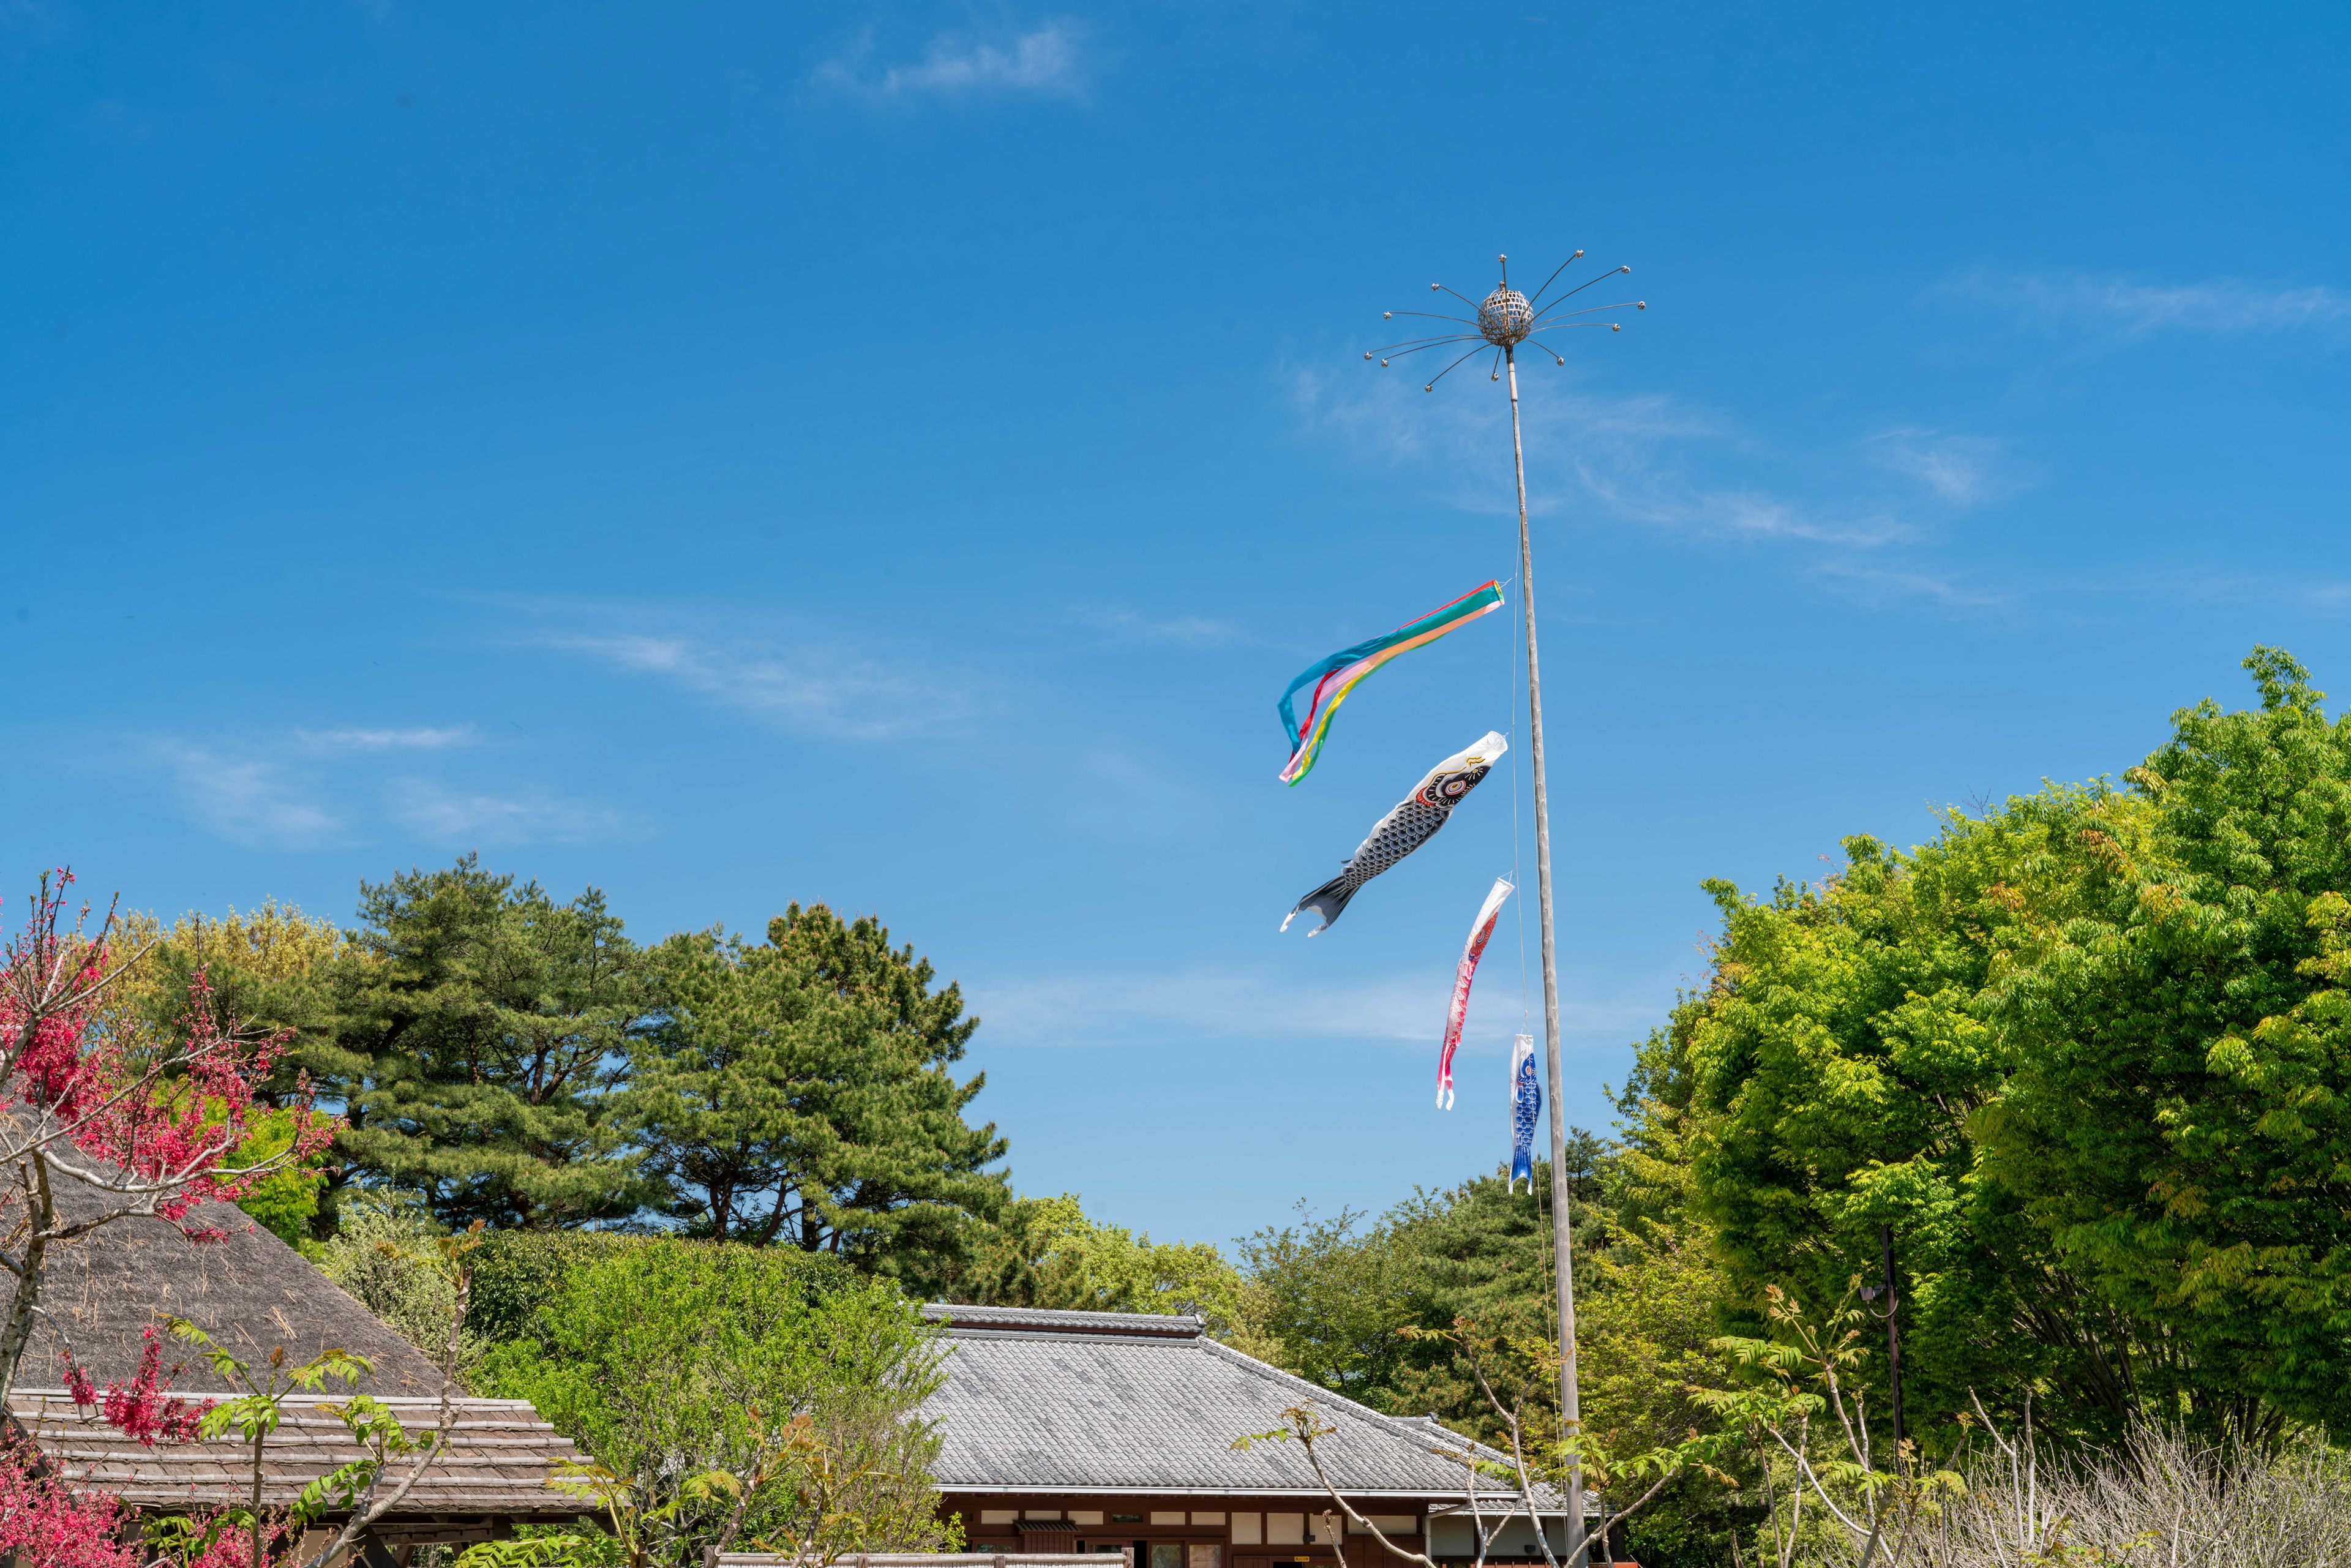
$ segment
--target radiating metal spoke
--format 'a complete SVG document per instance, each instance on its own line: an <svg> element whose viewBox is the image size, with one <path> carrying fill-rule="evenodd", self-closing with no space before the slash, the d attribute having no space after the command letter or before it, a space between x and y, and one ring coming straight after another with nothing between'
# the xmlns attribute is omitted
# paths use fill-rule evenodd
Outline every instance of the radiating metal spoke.
<svg viewBox="0 0 2351 1568"><path fill-rule="evenodd" d="M1630 308L1645 308L1645 301L1620 301L1613 304L1565 312L1546 324L1558 324L1568 318L1607 310ZM1554 301L1554 308L1561 301ZM1550 315L1548 308L1543 314Z"/></svg>
<svg viewBox="0 0 2351 1568"><path fill-rule="evenodd" d="M1565 269L1585 255L1585 251L1578 249L1554 271L1542 286L1530 298L1531 305L1540 301L1541 298Z"/></svg>
<svg viewBox="0 0 2351 1568"><path fill-rule="evenodd" d="M1566 299L1606 279L1629 273L1631 269L1629 266L1621 267L1602 274L1565 292L1546 309L1554 308Z"/></svg>
<svg viewBox="0 0 2351 1568"><path fill-rule="evenodd" d="M1463 334L1394 345L1365 352L1367 360L1378 354L1391 358L1399 357L1432 347L1457 341L1483 341L1473 335Z"/></svg>
<svg viewBox="0 0 2351 1568"><path fill-rule="evenodd" d="M1425 385L1424 392L1432 392L1436 381L1440 380L1453 369L1483 350L1482 343L1479 348L1471 350L1447 366Z"/></svg>

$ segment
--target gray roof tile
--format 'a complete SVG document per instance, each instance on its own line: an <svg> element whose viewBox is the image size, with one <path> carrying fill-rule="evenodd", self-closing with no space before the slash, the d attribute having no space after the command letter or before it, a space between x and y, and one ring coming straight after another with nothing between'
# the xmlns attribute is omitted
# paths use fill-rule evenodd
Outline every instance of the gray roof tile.
<svg viewBox="0 0 2351 1568"><path fill-rule="evenodd" d="M934 1472L942 1490L1241 1493L1323 1495L1303 1452L1295 1442L1264 1442L1237 1452L1234 1439L1282 1427L1285 1407L1311 1404L1337 1432L1317 1447L1332 1480L1349 1494L1458 1495L1466 1479L1460 1454L1473 1444L1429 1419L1388 1416L1207 1338L1196 1318L933 1305L925 1315L946 1322L946 1383L924 1411L940 1424L944 1448Z"/></svg>

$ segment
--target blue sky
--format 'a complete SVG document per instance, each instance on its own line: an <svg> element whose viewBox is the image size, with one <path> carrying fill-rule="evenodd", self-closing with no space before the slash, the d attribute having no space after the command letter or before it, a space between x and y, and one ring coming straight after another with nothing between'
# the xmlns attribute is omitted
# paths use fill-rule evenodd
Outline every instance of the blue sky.
<svg viewBox="0 0 2351 1568"><path fill-rule="evenodd" d="M1285 790L1273 698L1299 666L1515 570L1499 390L1465 367L1432 395L1361 356L1438 278L1472 295L1583 247L1650 307L1527 376L1573 1117L1605 1125L1603 1089L1702 961L1708 878L1816 877L1843 834L1928 837L1936 808L2129 766L2186 701L2250 692L2235 664L2256 641L2287 645L2328 685L2346 683L2346 26L2339 7L1651 5L1480 13L1374 5L106 6L0 0L0 509L8 876L58 862L163 915L280 899L348 920L360 880L469 851L566 894L596 883L642 937L717 923L754 931L791 898L878 915L965 986L1017 1182L1161 1236L1228 1239L1310 1203L1374 1208L1505 1156L1502 1071L1522 1001L1514 900L1474 1005L1458 1110L1429 1105L1450 967L1486 885L1528 854L1524 774L1497 774L1437 838L1311 943L1276 925L1436 759L1514 718L1510 624L1493 616L1384 671L1351 700L1312 778Z"/></svg>

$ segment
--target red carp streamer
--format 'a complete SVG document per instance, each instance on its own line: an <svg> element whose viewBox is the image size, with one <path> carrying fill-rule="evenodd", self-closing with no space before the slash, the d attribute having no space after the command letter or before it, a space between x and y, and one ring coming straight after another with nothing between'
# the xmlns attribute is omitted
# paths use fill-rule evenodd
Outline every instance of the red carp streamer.
<svg viewBox="0 0 2351 1568"><path fill-rule="evenodd" d="M1499 913L1514 886L1507 879L1498 878L1480 907L1458 965L1440 1056L1437 1100L1437 1107L1450 1110L1454 1098L1453 1062L1463 1031L1471 988L1479 961L1497 924Z"/></svg>

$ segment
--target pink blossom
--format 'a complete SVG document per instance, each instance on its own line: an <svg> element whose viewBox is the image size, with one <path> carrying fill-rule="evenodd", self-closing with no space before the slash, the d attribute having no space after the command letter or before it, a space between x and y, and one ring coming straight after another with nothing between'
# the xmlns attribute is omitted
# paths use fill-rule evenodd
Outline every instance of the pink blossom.
<svg viewBox="0 0 2351 1568"><path fill-rule="evenodd" d="M180 1027L161 1058L98 1026L99 994L88 988L106 975L114 958L103 936L94 942L59 925L70 874L61 872L54 883L45 883L29 923L0 957L0 1049L14 1050L13 1076L0 1087L0 1108L11 1100L56 1120L75 1149L168 1190L153 1212L177 1224L203 1204L244 1197L264 1176L233 1174L236 1154L271 1107L258 1092L285 1053L288 1031L260 1037L222 1026L213 1008L212 988L201 970L192 978ZM290 1103L294 1134L287 1163L302 1165L326 1149L338 1120L317 1113L308 1078L298 1081ZM228 1234L215 1224L183 1226L192 1240L214 1241ZM74 983L60 988L50 979L69 971Z"/></svg>
<svg viewBox="0 0 2351 1568"><path fill-rule="evenodd" d="M102 1402L104 1417L110 1426L151 1448L162 1441L177 1444L194 1440L202 1415L212 1407L212 1400L194 1406L184 1398L166 1396L178 1367L165 1375L159 1365L163 1343L157 1330L150 1324L142 1329L143 1347L140 1369L128 1385L110 1380ZM89 1374L67 1355L68 1387L77 1406L86 1407L101 1404Z"/></svg>
<svg viewBox="0 0 2351 1568"><path fill-rule="evenodd" d="M0 1448L0 1554L13 1553L17 1561L50 1568L137 1568L138 1555L120 1541L120 1533L128 1521L119 1499L96 1490L73 1490L60 1480L39 1473L37 1452L20 1440Z"/></svg>

